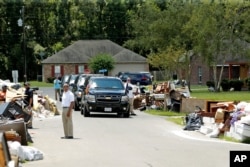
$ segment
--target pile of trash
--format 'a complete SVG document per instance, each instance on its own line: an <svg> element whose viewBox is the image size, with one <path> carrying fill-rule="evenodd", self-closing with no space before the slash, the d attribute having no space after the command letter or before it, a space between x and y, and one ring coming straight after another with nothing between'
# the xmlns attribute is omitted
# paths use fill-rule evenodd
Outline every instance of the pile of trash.
<svg viewBox="0 0 250 167"><path fill-rule="evenodd" d="M176 88L174 82L170 81L166 81L168 82L163 82L156 84L152 86L144 86L140 87L140 93L135 95L134 98L134 109L138 109L141 111L146 110L146 108L152 108L150 109L160 110L164 109L164 106L166 106L166 109L179 112L182 100L182 98L190 98L190 94L189 90L187 86Z"/></svg>
<svg viewBox="0 0 250 167"><path fill-rule="evenodd" d="M16 163L24 161L30 161L39 160L43 159L43 153L39 150L31 146L28 146L28 142L33 143L33 141L28 131L30 127L27 125L32 124L33 118L45 118L52 117L56 115L60 115L60 111L57 108L56 101L47 95L43 96L41 92L38 92L39 88L32 89L33 93L33 106L30 110L24 100L25 96L25 88L21 87L21 84L17 84L11 83L7 81L0 80L0 90L4 84L7 88L5 101L1 101L0 106L0 130L4 135L7 142L8 148L8 155L11 155L12 159Z"/></svg>
<svg viewBox="0 0 250 167"><path fill-rule="evenodd" d="M48 96L48 95L43 96L42 93L39 93L38 90L34 90L33 95L33 106L32 111L33 117L46 118L51 116L60 115L60 113L57 108L56 103L56 101ZM22 101L25 96L24 94L25 90L22 86L18 89L14 89L10 87L8 87L6 95L6 101L4 102L9 102L13 101L13 99L20 102L19 104L24 107L24 103Z"/></svg>
<svg viewBox="0 0 250 167"><path fill-rule="evenodd" d="M186 120L186 124L184 128L184 130L197 130L208 137L215 138L219 137L219 135L223 135L229 137L235 138L237 140L242 141L248 139L250 139L250 103L248 102L242 101L237 103L229 101L227 102L219 102L212 107L217 110L213 113L210 113L202 110L201 108L197 111L194 112L187 115Z"/></svg>

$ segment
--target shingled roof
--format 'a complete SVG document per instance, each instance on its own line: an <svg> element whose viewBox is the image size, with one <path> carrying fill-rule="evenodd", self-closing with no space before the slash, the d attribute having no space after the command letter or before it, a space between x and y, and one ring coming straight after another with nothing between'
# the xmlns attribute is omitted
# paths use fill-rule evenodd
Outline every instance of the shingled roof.
<svg viewBox="0 0 250 167"><path fill-rule="evenodd" d="M91 58L99 54L108 54L114 57L115 62L118 63L144 63L146 62L146 58L123 47L109 40L79 40L55 54L42 61L43 64L52 64L79 63L88 63Z"/></svg>

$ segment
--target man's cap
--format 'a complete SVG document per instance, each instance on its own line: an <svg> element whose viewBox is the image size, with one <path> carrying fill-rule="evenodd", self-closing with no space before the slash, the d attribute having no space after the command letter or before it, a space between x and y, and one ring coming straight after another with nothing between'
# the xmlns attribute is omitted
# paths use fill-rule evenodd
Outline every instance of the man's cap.
<svg viewBox="0 0 250 167"><path fill-rule="evenodd" d="M70 85L66 82L62 85L64 86L68 86Z"/></svg>

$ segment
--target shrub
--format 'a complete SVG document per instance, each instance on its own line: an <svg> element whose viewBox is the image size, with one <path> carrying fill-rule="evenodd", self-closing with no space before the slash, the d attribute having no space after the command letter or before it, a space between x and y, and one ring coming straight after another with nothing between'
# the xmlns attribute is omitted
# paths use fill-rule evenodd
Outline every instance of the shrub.
<svg viewBox="0 0 250 167"><path fill-rule="evenodd" d="M247 78L245 81L246 84L248 88L249 91L250 89L250 78Z"/></svg>
<svg viewBox="0 0 250 167"><path fill-rule="evenodd" d="M206 84L208 87L215 87L215 85L213 81L207 81Z"/></svg>
<svg viewBox="0 0 250 167"><path fill-rule="evenodd" d="M56 77L51 77L47 78L47 80L48 83L53 83L53 82L55 78Z"/></svg>
<svg viewBox="0 0 250 167"><path fill-rule="evenodd" d="M241 80L230 80L229 82L230 88L234 88L235 91L241 91L242 87L244 84L245 83Z"/></svg>
<svg viewBox="0 0 250 167"><path fill-rule="evenodd" d="M221 81L220 87L221 86L223 91L228 91L230 89L230 85L228 80L224 79Z"/></svg>

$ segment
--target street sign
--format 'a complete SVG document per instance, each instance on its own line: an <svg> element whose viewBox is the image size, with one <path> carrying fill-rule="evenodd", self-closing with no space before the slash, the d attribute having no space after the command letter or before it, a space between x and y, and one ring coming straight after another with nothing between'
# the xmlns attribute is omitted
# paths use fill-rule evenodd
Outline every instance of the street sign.
<svg viewBox="0 0 250 167"><path fill-rule="evenodd" d="M107 72L107 69L102 69L98 71L101 73Z"/></svg>

